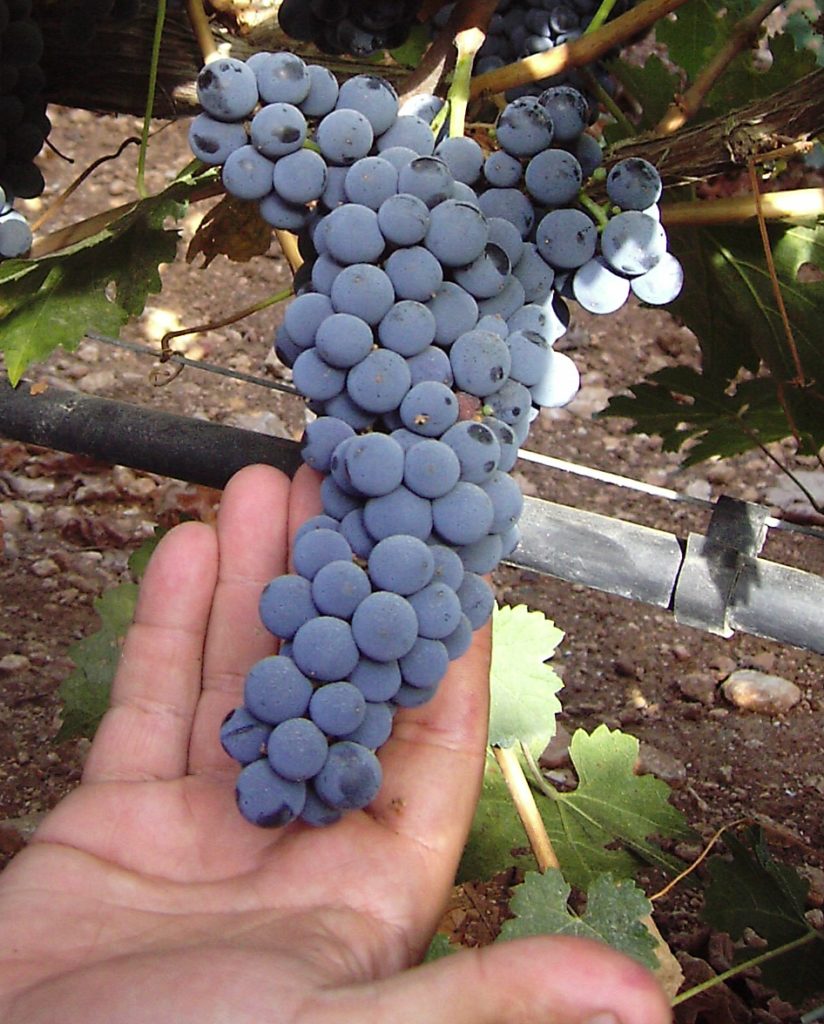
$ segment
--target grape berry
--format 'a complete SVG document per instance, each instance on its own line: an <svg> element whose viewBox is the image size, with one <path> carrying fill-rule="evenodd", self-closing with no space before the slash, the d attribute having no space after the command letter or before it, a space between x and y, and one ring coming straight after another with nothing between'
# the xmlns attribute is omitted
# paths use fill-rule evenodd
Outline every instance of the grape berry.
<svg viewBox="0 0 824 1024"><path fill-rule="evenodd" d="M539 407L566 404L580 384L573 361L552 347L570 319L564 295L599 313L617 308L635 287L645 301L670 301L680 283L680 269L670 253L655 209L661 179L646 161L626 160L612 168L606 187L617 211L601 230L577 198L587 174L577 157L586 124L586 101L568 86L552 86L539 97L520 97L503 109L496 128L500 151L489 154L470 138L437 139L425 117L402 108L389 82L359 74L339 87L327 72L288 53L258 54L247 63L220 57L201 71L197 88L204 111L191 124L191 147L200 160L220 166L226 191L259 204L261 214L273 227L296 231L305 263L296 276L296 294L275 337L275 349L315 416L304 432L303 460L325 475L320 489L324 512L302 525L293 546L293 572L271 581L260 598L261 622L281 643L279 654L256 663L246 677L243 706L228 715L220 732L224 749L242 765L237 787L239 810L252 823L276 827L298 818L315 826L372 802L382 782L377 750L387 741L397 709L417 707L434 696L451 660L460 657L494 610L494 593L484 577L516 548L523 497L509 473ZM438 106L416 104L429 117Z"/></svg>

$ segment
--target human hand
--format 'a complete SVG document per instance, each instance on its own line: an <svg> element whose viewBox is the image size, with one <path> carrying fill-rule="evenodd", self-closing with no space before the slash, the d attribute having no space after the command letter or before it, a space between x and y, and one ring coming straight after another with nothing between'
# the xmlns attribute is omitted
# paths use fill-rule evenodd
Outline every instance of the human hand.
<svg viewBox="0 0 824 1024"><path fill-rule="evenodd" d="M487 728L489 630L478 631L468 654L452 664L435 698L424 707L398 712L392 738L380 752L385 783L373 804L322 830L299 824L273 831L259 829L240 818L233 797L237 767L218 746L219 723L241 700L244 675L252 663L274 651L274 641L258 622L257 603L264 584L287 569L288 539L304 519L320 510L317 475L303 467L292 483L275 469L259 466L243 470L227 485L215 530L203 524L184 523L161 541L145 576L106 714L92 744L81 785L45 818L30 844L0 876L0 1020L8 1024L334 1024L356 1020L361 1024L501 1024L513 1022L660 1024L670 1018L663 995L647 971L604 946L572 938L521 939L416 967L440 918L479 795Z"/></svg>

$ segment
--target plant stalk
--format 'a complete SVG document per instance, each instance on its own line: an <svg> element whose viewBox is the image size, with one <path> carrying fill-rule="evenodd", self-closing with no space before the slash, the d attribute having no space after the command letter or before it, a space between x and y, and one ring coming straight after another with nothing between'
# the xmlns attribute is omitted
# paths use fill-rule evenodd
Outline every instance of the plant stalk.
<svg viewBox="0 0 824 1024"><path fill-rule="evenodd" d="M667 228L682 225L695 226L745 222L758 216L757 204L753 194L711 200L698 200L661 205L662 222ZM824 188L819 187L764 193L759 196L762 217L766 220L811 221L824 216Z"/></svg>
<svg viewBox="0 0 824 1024"><path fill-rule="evenodd" d="M784 0L763 0L759 6L737 24L732 34L723 47L719 50L689 89L672 103L657 126L656 131L662 134L669 134L680 128L697 113L710 91L735 57L753 42L763 21Z"/></svg>
<svg viewBox="0 0 824 1024"><path fill-rule="evenodd" d="M146 156L157 83L161 44L166 13L166 0L158 0L148 80L146 106L143 123L137 169L137 192L141 199L146 198L145 173Z"/></svg>
<svg viewBox="0 0 824 1024"><path fill-rule="evenodd" d="M485 33L476 26L458 32L455 38L457 57L452 84L448 92L449 112L449 137L464 136L466 112L468 104L473 65L477 53L486 38Z"/></svg>
<svg viewBox="0 0 824 1024"><path fill-rule="evenodd" d="M528 782L513 746L505 747L493 746L493 752L506 782L509 792L525 830L539 869L543 873L549 868L559 868L560 866Z"/></svg>
<svg viewBox="0 0 824 1024"><path fill-rule="evenodd" d="M739 964L711 978L676 996L670 1006L675 1007L699 994L712 988L740 974L744 971L801 947L821 937L817 932L811 931L797 939Z"/></svg>

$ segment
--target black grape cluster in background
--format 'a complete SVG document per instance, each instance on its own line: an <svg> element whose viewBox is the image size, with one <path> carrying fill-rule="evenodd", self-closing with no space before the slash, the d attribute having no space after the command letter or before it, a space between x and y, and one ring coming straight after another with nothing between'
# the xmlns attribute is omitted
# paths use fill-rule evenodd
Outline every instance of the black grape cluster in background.
<svg viewBox="0 0 824 1024"><path fill-rule="evenodd" d="M489 24L487 37L477 56L473 73L481 74L536 54L547 52L555 47L578 39L586 30L600 5L600 0L501 0ZM575 69L570 69L555 76L509 90L505 95L508 100L524 95L539 95L545 89L553 85L570 84L587 93L585 78ZM588 68L608 90L611 85L610 78L599 61ZM614 18L633 6L633 0L618 0L610 16ZM443 17L444 11L440 11L438 17Z"/></svg>
<svg viewBox="0 0 824 1024"><path fill-rule="evenodd" d="M0 258L24 256L31 244L31 232L22 214L13 209L14 197L33 198L43 193L44 180L34 161L40 151L51 128L44 97L45 77L40 66L43 49L43 37L39 25L32 19L32 0L0 0Z"/></svg>
<svg viewBox="0 0 824 1024"><path fill-rule="evenodd" d="M279 24L285 33L295 39L312 43L325 53L333 55L348 54L362 59L380 50L396 48L405 42L414 23L422 0L283 0L278 12Z"/></svg>
<svg viewBox="0 0 824 1024"><path fill-rule="evenodd" d="M242 705L228 715L220 731L224 749L241 764L236 795L242 815L255 825L326 824L373 801L382 783L378 751L391 735L395 713L433 698L452 660L462 655L494 609L494 593L484 577L517 548L523 498L510 472L539 408L565 405L581 382L572 359L552 348L569 323L568 298L599 314L617 310L633 291L645 302L666 303L679 291L681 276L657 214L662 180L644 159L623 160L611 168L605 183L612 207L600 225L579 198L583 184L600 162L600 147L586 131L589 105L580 92L562 85L508 103L494 126L498 149L484 150L473 138L437 136L429 124L441 101L424 96L402 106L390 82L361 74L340 84L329 70L288 53L257 53L246 62L220 57L203 68L196 83L203 112L192 121L189 140L196 157L221 169L228 193L255 203L270 225L297 233L304 261L274 347L315 417L306 427L302 460L322 473L322 513L302 524L293 547L293 572L271 581L260 598L260 620L281 642L278 654L259 661L246 676Z"/></svg>

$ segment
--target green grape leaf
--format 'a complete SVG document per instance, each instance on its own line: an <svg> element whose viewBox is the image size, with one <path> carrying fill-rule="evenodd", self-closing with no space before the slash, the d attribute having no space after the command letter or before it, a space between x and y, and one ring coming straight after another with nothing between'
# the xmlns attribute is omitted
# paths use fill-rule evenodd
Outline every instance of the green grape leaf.
<svg viewBox="0 0 824 1024"><path fill-rule="evenodd" d="M785 30L792 38L797 49L808 48L813 52L818 66L824 66L824 39L819 31L815 28L812 20L804 10L798 10L791 13L787 18Z"/></svg>
<svg viewBox="0 0 824 1024"><path fill-rule="evenodd" d="M771 856L760 829L746 829L741 838L728 834L723 838L731 857L715 856L708 863L710 880L705 893L704 918L713 928L730 934L733 939L739 939L749 927L768 943L768 949L777 949L793 941L810 937L812 941L761 965L761 981L776 989L783 998L799 1003L811 995L821 994L824 975L824 932L813 932L805 918L807 883L789 866L778 863ZM744 963L765 951L758 948L739 949L738 962Z"/></svg>
<svg viewBox="0 0 824 1024"><path fill-rule="evenodd" d="M524 743L537 759L555 733L555 717L562 708L555 694L563 685L561 679L545 662L552 657L564 634L539 611L530 611L525 605L497 607L493 617L493 651L490 680L491 696L489 743L494 746L512 746Z"/></svg>
<svg viewBox="0 0 824 1024"><path fill-rule="evenodd" d="M556 792L552 798L539 801L541 813L565 878L574 885L585 889L598 875L608 871L617 878L633 876L640 860L669 873L677 872L683 866L650 840L651 836L676 836L684 838L692 834L680 812L668 802L669 786L651 775L636 776L634 772L638 757L639 744L636 738L601 725L590 735L580 729L574 733L570 746L570 755L579 779L578 788L569 792Z"/></svg>
<svg viewBox="0 0 824 1024"><path fill-rule="evenodd" d="M535 867L535 861L529 850L525 833L500 770L492 754L488 753L481 795L457 872L456 882L485 880L513 865L528 868Z"/></svg>
<svg viewBox="0 0 824 1024"><path fill-rule="evenodd" d="M78 642L69 649L69 655L75 663L75 670L64 681L59 690L63 703L63 721L57 737L58 741L79 736L92 737L108 706L111 686L118 664L123 640L133 617L138 591L136 583L127 582L106 590L95 602L94 606L101 620L101 626L96 632ZM140 580L157 545L168 530L156 527L154 534L133 551L128 560L128 568L135 582Z"/></svg>
<svg viewBox="0 0 824 1024"><path fill-rule="evenodd" d="M805 382L795 384L796 361L785 331L757 231L750 227L676 228L670 232L670 246L684 266L685 282L681 296L670 308L697 335L702 351L702 374L684 367L665 369L631 388L633 397L620 396L611 400L603 415L629 416L641 431L660 435L667 450L677 450L688 440L698 437L701 443L689 449L688 466L713 455L730 456L793 433L786 408L801 437L804 453L815 453L824 440L824 391L817 382L824 380L824 350L820 344L820 325L824 302L824 282L802 276L803 265L824 266L824 224L772 225L768 228L776 273ZM772 376L735 383L741 368L755 373L762 364Z"/></svg>
<svg viewBox="0 0 824 1024"><path fill-rule="evenodd" d="M458 951L450 942L447 936L442 933L438 932L433 937L423 959L424 963L435 961Z"/></svg>
<svg viewBox="0 0 824 1024"><path fill-rule="evenodd" d="M792 39L786 33L779 33L770 39L769 46L773 61L767 70L762 70L754 60L750 52L741 53L728 67L710 92L702 109L702 116L721 116L736 108L759 99L768 97L816 69L816 55L809 49L797 49Z"/></svg>
<svg viewBox="0 0 824 1024"><path fill-rule="evenodd" d="M615 879L607 873L593 878L587 892L585 912L579 916L569 908L570 887L559 870L550 868L543 874L528 871L523 883L516 888L510 903L510 909L517 916L504 922L500 936L501 940L540 935L568 935L598 940L628 955L653 970L657 967L656 950L657 942L643 921L651 913L651 904L643 892L629 879Z"/></svg>
<svg viewBox="0 0 824 1024"><path fill-rule="evenodd" d="M754 370L761 359L779 381L791 380L795 374L795 366L773 289L758 231L751 225L740 227L673 228L668 234L670 247L684 266L685 286L677 301L668 308L696 333L702 348L704 368L710 375L732 378L741 366ZM824 380L824 348L820 345L822 311L824 307L824 281L798 279L802 265L824 266L824 222L816 224L770 225L768 229L775 270L802 366L808 379Z"/></svg>
<svg viewBox="0 0 824 1024"><path fill-rule="evenodd" d="M721 6L713 0L689 0L679 8L671 19L662 19L656 23L656 40L666 45L671 60L685 71L689 79L693 80L730 36L737 21L750 12L749 0L729 0Z"/></svg>
<svg viewBox="0 0 824 1024"><path fill-rule="evenodd" d="M127 582L106 590L93 604L102 622L99 630L70 647L68 653L75 664L75 670L61 684L59 692L64 704L62 725L56 738L58 742L80 736L92 737L108 705L111 685L118 663L123 640L134 613L138 589L136 584Z"/></svg>
<svg viewBox="0 0 824 1024"><path fill-rule="evenodd" d="M660 436L664 450L677 451L687 446L683 464L689 467L713 456L730 457L750 450L758 445L778 441L792 433L774 381L766 376L741 382L733 389L723 380L714 379L687 367L673 367L658 371L644 382L631 386L632 396L614 396L600 415L631 418L634 431ZM814 453L824 442L824 420L821 397L815 389L784 385L783 397L808 451Z"/></svg>
<svg viewBox="0 0 824 1024"><path fill-rule="evenodd" d="M615 76L634 98L642 104L642 115L638 129L642 130L651 128L659 122L670 105L681 85L678 74L674 72L655 54L651 54L646 59L642 67L617 59L609 62L608 67L611 74ZM607 139L610 144L627 137L624 130L617 124L608 125Z"/></svg>
<svg viewBox="0 0 824 1024"><path fill-rule="evenodd" d="M41 259L8 261L0 273L0 351L4 352L7 371L11 383L16 385L30 363L46 358L58 345L72 351L88 330L117 334L128 318L141 313L148 294L160 290L159 264L172 262L176 258L178 231L166 227L167 218L179 219L184 209L182 203L193 183L183 179L156 196L133 203L98 232Z"/></svg>
<svg viewBox="0 0 824 1024"><path fill-rule="evenodd" d="M161 539L169 532L168 529L155 526L152 537L147 538L130 556L128 560L128 568L134 580L139 581L143 576L149 561Z"/></svg>

